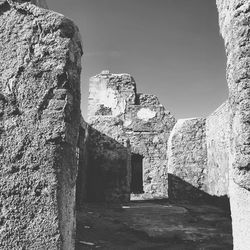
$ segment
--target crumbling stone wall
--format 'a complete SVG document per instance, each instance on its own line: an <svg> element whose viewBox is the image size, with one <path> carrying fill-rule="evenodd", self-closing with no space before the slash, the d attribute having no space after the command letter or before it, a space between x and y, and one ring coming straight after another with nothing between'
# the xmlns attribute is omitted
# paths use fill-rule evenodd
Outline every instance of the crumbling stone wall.
<svg viewBox="0 0 250 250"><path fill-rule="evenodd" d="M250 0L217 0L217 5L219 13L219 20L221 33L224 39L227 58L227 78L229 90L229 99L231 112L230 121L230 153L229 157L230 161L229 172L229 192L233 227L234 249L239 250L247 250L250 245L250 183L250 149L249 145L250 137L250 125L249 121L250 113L250 101L249 97L250 83L249 70L250 72L249 53L249 32L250 4Z"/></svg>
<svg viewBox="0 0 250 250"><path fill-rule="evenodd" d="M136 100L136 85L134 79L128 74L110 74L109 71L103 71L102 73L96 76L90 78L89 87L88 112L88 119L90 123L97 117L102 116L110 116L114 117L119 116L124 114L127 106L135 104Z"/></svg>
<svg viewBox="0 0 250 250"><path fill-rule="evenodd" d="M76 151L79 131L80 117L80 95L81 45L77 27L69 20L57 13L39 8L32 4L21 1L11 1L1 2L0 10L0 166L0 249L74 249L75 211L75 188L77 165Z"/></svg>
<svg viewBox="0 0 250 250"><path fill-rule="evenodd" d="M176 121L174 117L160 104L158 98L152 95L137 94L135 80L128 74L110 74L107 70L90 79L90 87L88 119L91 127L115 140L122 145L128 138L131 146L131 154L142 156L143 162L143 189L144 193L139 195L143 198L159 198L167 197L168 193L167 190L168 186L167 177L167 158L166 153L168 137ZM99 137L92 136L90 139L98 144ZM115 164L110 163L110 168L116 168ZM96 147L89 147L91 151ZM109 142L105 144L108 149Z"/></svg>
<svg viewBox="0 0 250 250"><path fill-rule="evenodd" d="M130 174L131 170L130 161L130 146L124 133L122 127L122 122L119 117L124 113L129 102L135 102L135 96L134 91L136 87L133 78L129 75L112 75L107 71L103 71L102 74L90 78L89 91L88 114L88 120L89 128L87 144L88 160L86 176L87 175L86 191L87 193L87 200L94 201L107 201L118 202L129 201L130 195ZM125 98L120 98L121 94Z"/></svg>
<svg viewBox="0 0 250 250"><path fill-rule="evenodd" d="M141 155L143 158L143 194L137 196L144 198L164 198L168 197L168 187L167 164L167 141L171 131L175 123L175 118L167 111L165 109L153 95L141 95L138 97L149 97L146 103L141 102L137 105L132 105L128 106L124 117L123 129L127 138L130 140L132 153Z"/></svg>
<svg viewBox="0 0 250 250"><path fill-rule="evenodd" d="M205 193L205 181L207 170L207 156L206 133L206 118L192 118L190 119L182 119L178 120L171 133L168 146L168 163L169 185L169 196L171 199L192 200L203 197Z"/></svg>
<svg viewBox="0 0 250 250"><path fill-rule="evenodd" d="M230 139L229 141L230 133L229 121L230 119L230 111L229 102L227 101L224 103L206 119L206 131L207 153L207 165L206 186L206 190L210 195L219 196L228 195L229 166L229 153Z"/></svg>
<svg viewBox="0 0 250 250"><path fill-rule="evenodd" d="M157 198L168 197L176 199L182 199L193 200L199 198L210 198L209 195L220 197L228 194L228 174L229 156L228 152L229 142L229 104L227 102L220 107L211 115L207 118L180 119L175 125L175 119L160 103L158 99L153 95L137 94L135 81L129 74L110 74L107 70L90 79L89 114L89 119L90 125L98 131L103 133L120 144L129 139L131 146L132 159L131 166L131 175L133 181L133 156L141 156L143 168L143 194L137 194L130 196L133 198ZM91 157L99 154L97 149L98 143L93 144L95 140L97 143L100 138L92 133L91 135L92 143L90 148L92 149ZM114 163L110 160L110 169L115 168ZM103 143L103 148L108 148L110 143ZM107 154L105 161L111 156Z"/></svg>

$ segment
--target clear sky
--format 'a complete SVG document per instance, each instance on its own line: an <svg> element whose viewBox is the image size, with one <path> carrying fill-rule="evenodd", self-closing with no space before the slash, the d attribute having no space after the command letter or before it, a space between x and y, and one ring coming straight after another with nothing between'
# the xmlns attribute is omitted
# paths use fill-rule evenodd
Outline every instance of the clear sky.
<svg viewBox="0 0 250 250"><path fill-rule="evenodd" d="M84 117L86 117L88 90L88 79L105 69L109 69L113 73L130 73L136 80L138 92L158 95L162 104L178 118L184 118L201 116L205 117L226 100L228 95L225 77L225 66L226 62L223 42L219 34L216 5L214 0L47 0L50 9L62 13L76 22L82 35L84 54L83 58L82 87L82 109Z"/></svg>

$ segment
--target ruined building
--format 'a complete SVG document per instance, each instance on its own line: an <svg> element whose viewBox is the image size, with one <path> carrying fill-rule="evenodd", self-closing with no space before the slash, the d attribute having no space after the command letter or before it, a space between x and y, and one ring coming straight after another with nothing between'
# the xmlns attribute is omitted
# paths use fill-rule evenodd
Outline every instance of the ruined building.
<svg viewBox="0 0 250 250"><path fill-rule="evenodd" d="M197 118L176 120L173 115L162 106L156 96L137 93L135 80L128 74L112 74L107 71L103 72L91 78L89 83L88 128L87 158L85 174L87 178L86 185L86 199L99 201L103 200L110 201L126 201L130 199L147 199L164 198L193 200L213 196L221 197L228 194L228 182L229 162L228 158L229 142L229 105L227 101L207 118Z"/></svg>
<svg viewBox="0 0 250 250"><path fill-rule="evenodd" d="M128 189L128 196L131 193L147 198L162 198L167 197L167 158L166 153L168 137L176 121L174 117L163 107L155 96L142 94L137 93L134 79L128 74L111 74L107 71L103 71L102 73L90 79L90 90L88 110L88 122L91 128L90 131L91 144L89 147L89 166L91 170L97 164L92 162L93 160L101 163L108 162L110 170L100 165L98 170L110 171L104 174L111 177L113 171L118 171L121 176L126 169L131 180L131 185ZM131 150L131 165L124 162L124 168L119 171L117 169L117 165L124 159L123 153L119 153L120 147L124 147L124 143L129 143ZM110 140L114 140L117 145L112 148L113 153L109 154L105 151L102 157L99 153L102 146L105 150L109 150ZM96 130L105 135L106 139L100 143L99 135L94 132ZM94 182L91 178L87 181Z"/></svg>
<svg viewBox="0 0 250 250"><path fill-rule="evenodd" d="M44 0L0 0L0 209L0 249L57 249L72 250L75 245L75 202L80 203L86 200L103 201L126 201L132 198L151 198L196 199L213 196L219 197L227 195L230 199L234 244L234 250L248 250L250 243L250 203L249 136L250 132L249 117L250 110L249 97L249 20L250 0L217 0L221 33L224 39L227 57L227 78L229 89L229 99L207 118L195 118L176 121L173 115L163 107L155 96L137 93L134 79L129 74L111 74L106 71L90 79L90 90L88 124L81 118L80 105L80 78L82 49L78 29L73 22L58 13L42 8L47 6Z"/></svg>

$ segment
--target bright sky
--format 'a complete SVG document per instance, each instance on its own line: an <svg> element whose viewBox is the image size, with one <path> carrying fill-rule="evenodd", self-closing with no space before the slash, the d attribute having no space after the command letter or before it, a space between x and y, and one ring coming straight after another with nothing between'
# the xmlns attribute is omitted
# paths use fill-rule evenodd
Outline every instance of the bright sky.
<svg viewBox="0 0 250 250"><path fill-rule="evenodd" d="M138 92L157 95L164 106L177 118L184 118L201 116L205 117L213 111L227 99L227 86L225 78L225 67L226 62L223 43L219 33L215 0L47 0L50 9L62 13L76 22L82 35L84 54L83 58L82 87L82 111L86 119L88 88L88 79L105 69L109 69L113 73L130 73L136 80Z"/></svg>

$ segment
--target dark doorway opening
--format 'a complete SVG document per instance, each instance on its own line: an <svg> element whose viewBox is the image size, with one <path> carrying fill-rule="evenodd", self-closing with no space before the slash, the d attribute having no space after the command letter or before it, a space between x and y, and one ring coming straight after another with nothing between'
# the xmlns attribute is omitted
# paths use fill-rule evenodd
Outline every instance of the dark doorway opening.
<svg viewBox="0 0 250 250"><path fill-rule="evenodd" d="M135 194L139 194L143 193L143 158L141 155L137 154L132 154L131 159L131 193Z"/></svg>

